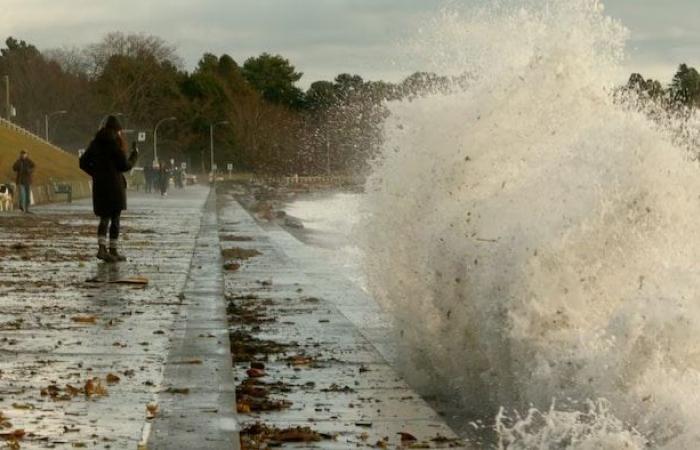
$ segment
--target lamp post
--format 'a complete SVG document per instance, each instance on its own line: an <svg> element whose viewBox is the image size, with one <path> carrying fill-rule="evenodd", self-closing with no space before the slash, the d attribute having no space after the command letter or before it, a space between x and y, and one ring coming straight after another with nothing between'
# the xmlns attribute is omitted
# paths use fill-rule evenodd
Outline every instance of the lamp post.
<svg viewBox="0 0 700 450"><path fill-rule="evenodd" d="M48 143L49 141L49 118L54 115L64 114L68 114L66 110L59 110L61 111L56 111L45 115L45 139Z"/></svg>
<svg viewBox="0 0 700 450"><path fill-rule="evenodd" d="M214 181L215 174L214 173L214 128L218 125L222 125L229 124L229 121L219 121L221 122L211 123L210 126L210 160L211 166L210 164L212 179Z"/></svg>
<svg viewBox="0 0 700 450"><path fill-rule="evenodd" d="M165 122L168 121L172 121L177 120L176 117L169 117L162 119L158 122L154 128L153 140L154 162L154 163L158 164L157 149L157 131L160 125Z"/></svg>
<svg viewBox="0 0 700 450"><path fill-rule="evenodd" d="M12 119L12 109L10 99L10 79L8 75L4 75L5 89L5 107L6 119L11 122Z"/></svg>

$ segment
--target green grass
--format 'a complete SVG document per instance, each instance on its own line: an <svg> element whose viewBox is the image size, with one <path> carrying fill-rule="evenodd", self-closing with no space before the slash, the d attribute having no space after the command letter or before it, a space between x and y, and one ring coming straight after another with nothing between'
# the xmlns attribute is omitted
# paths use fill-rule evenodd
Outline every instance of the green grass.
<svg viewBox="0 0 700 450"><path fill-rule="evenodd" d="M12 166L17 159L21 150L27 150L30 158L36 165L33 181L35 185L47 184L51 178L57 181L84 181L89 178L79 169L77 156L57 150L41 141L33 139L29 136L23 135L0 124L0 184L2 183L14 181L15 177Z"/></svg>

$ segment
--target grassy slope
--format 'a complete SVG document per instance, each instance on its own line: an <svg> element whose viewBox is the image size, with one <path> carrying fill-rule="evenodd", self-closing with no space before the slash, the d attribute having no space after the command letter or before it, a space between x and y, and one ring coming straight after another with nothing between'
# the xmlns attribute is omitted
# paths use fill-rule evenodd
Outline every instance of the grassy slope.
<svg viewBox="0 0 700 450"><path fill-rule="evenodd" d="M39 141L17 133L0 125L0 183L14 181L14 173L11 167L18 157L20 150L24 149L29 152L29 157L35 162L34 185L48 184L50 178L57 180L74 181L87 179L85 174L79 169L77 158L73 155L59 151Z"/></svg>

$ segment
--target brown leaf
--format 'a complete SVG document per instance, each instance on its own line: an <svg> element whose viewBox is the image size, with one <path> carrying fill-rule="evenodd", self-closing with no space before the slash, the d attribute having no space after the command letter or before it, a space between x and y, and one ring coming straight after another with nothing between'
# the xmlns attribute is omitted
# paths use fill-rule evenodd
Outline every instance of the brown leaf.
<svg viewBox="0 0 700 450"><path fill-rule="evenodd" d="M72 396L76 396L84 392L79 389L72 386L73 385L68 384L67 386L66 384L65 392Z"/></svg>
<svg viewBox="0 0 700 450"><path fill-rule="evenodd" d="M278 431L274 436L275 440L282 442L316 442L322 440L318 433L307 427L298 427L296 428L291 428Z"/></svg>
<svg viewBox="0 0 700 450"><path fill-rule="evenodd" d="M33 404L27 403L14 403L12 404L13 408L23 410L31 410L35 409L35 406Z"/></svg>
<svg viewBox="0 0 700 450"><path fill-rule="evenodd" d="M417 441L417 438L411 434L406 432L401 432L397 433L401 436L401 439L402 443L406 442L410 442Z"/></svg>
<svg viewBox="0 0 700 450"><path fill-rule="evenodd" d="M106 379L107 383L111 384L115 384L120 382L120 377L114 374L110 373L106 376Z"/></svg>
<svg viewBox="0 0 700 450"><path fill-rule="evenodd" d="M84 390L85 395L90 396L103 396L107 395L107 391L105 387L101 383L100 378L94 378L90 379L85 383Z"/></svg>
<svg viewBox="0 0 700 450"><path fill-rule="evenodd" d="M71 318L72 322L87 324L96 324L97 318L94 316L75 316Z"/></svg>
<svg viewBox="0 0 700 450"><path fill-rule="evenodd" d="M241 265L239 263L231 262L230 262L225 264L224 263L223 268L227 271L236 271L240 269Z"/></svg>
<svg viewBox="0 0 700 450"><path fill-rule="evenodd" d="M0 438L10 441L13 440L22 440L26 433L23 429L17 429L15 430L10 432L4 433L0 433Z"/></svg>
<svg viewBox="0 0 700 450"><path fill-rule="evenodd" d="M251 406L247 402L241 401L239 400L236 405L237 412L240 414L247 414L251 412Z"/></svg>
<svg viewBox="0 0 700 450"><path fill-rule="evenodd" d="M145 277L141 276L132 276L134 277L129 277L109 282L112 284L122 284L137 285L141 285L145 286L149 283L149 279Z"/></svg>
<svg viewBox="0 0 700 450"><path fill-rule="evenodd" d="M202 364L202 360L200 359L194 359L190 360L178 361L170 363L172 365L197 365Z"/></svg>
<svg viewBox="0 0 700 450"><path fill-rule="evenodd" d="M296 366L307 365L313 362L313 358L308 356L301 355L297 355L288 358L288 361L291 365Z"/></svg>
<svg viewBox="0 0 700 450"><path fill-rule="evenodd" d="M159 409L158 405L154 403L151 403L146 405L147 415L146 413L147 419L152 419L156 417L158 413Z"/></svg>
<svg viewBox="0 0 700 450"><path fill-rule="evenodd" d="M191 392L189 388L180 388L170 387L165 390L166 393L176 394L187 395Z"/></svg>
<svg viewBox="0 0 700 450"><path fill-rule="evenodd" d="M0 413L0 429L5 429L12 428L12 424L6 416L1 412Z"/></svg>
<svg viewBox="0 0 700 450"><path fill-rule="evenodd" d="M265 377L266 375L265 371L260 369L252 368L251 368L246 371L247 376L251 378L258 378Z"/></svg>

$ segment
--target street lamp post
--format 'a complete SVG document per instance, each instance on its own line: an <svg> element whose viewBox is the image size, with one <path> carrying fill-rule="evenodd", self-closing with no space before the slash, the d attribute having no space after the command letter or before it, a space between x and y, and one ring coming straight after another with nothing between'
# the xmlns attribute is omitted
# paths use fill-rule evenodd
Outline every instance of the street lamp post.
<svg viewBox="0 0 700 450"><path fill-rule="evenodd" d="M160 125L165 122L168 121L172 121L177 120L176 117L168 117L163 119L162 119L158 122L154 128L153 137L153 145L154 157L153 159L155 164L159 163L158 162L157 151L157 131Z"/></svg>
<svg viewBox="0 0 700 450"><path fill-rule="evenodd" d="M5 89L5 107L6 119L11 122L12 119L12 109L10 99L10 79L8 75L4 75Z"/></svg>
<svg viewBox="0 0 700 450"><path fill-rule="evenodd" d="M59 110L61 111L56 111L45 115L45 139L48 143L49 141L49 118L54 115L64 114L68 114L66 110Z"/></svg>
<svg viewBox="0 0 700 450"><path fill-rule="evenodd" d="M214 181L215 174L214 173L214 128L218 125L224 125L229 124L229 121L219 121L221 122L211 123L210 126L210 160L211 166L210 164L211 171L212 181Z"/></svg>

